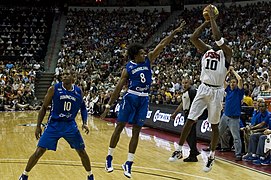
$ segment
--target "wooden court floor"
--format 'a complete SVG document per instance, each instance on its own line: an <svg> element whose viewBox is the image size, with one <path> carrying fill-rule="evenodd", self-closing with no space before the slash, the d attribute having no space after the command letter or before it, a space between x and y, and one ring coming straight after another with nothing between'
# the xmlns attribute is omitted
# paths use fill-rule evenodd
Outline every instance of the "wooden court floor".
<svg viewBox="0 0 271 180"><path fill-rule="evenodd" d="M168 158L174 149L174 144L163 139L141 133L140 139L132 171L132 179L137 180L210 180L244 179L248 180L252 179L259 180L271 179L271 175L256 172L251 169L241 167L231 163L226 162L220 159L216 159L212 172L206 173L202 171L203 160L205 156L199 157L199 162L195 163L185 163L181 161L173 163L168 163ZM34 152L37 143L34 134L37 112L0 112L0 180L17 180L24 169L29 156ZM120 141L115 151L113 163L114 165L114 172L110 173L105 172L104 167L105 159L107 152L109 140L114 129L115 124L90 116L89 119L90 134L86 135L82 133L86 146L86 150L91 158L92 170L96 180L126 180L120 165L127 160L127 149L131 134L131 128L125 128L121 136ZM75 151L71 149L65 140L61 139L58 144L57 152L47 151L30 173L29 180L81 180L86 179L86 173ZM81 122L78 117L77 122L81 127ZM48 121L45 118L44 122Z"/></svg>

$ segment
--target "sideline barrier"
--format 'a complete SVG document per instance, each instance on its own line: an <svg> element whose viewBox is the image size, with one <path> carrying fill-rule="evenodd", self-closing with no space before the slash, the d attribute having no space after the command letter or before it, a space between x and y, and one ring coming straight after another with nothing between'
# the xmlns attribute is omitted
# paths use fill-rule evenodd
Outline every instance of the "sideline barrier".
<svg viewBox="0 0 271 180"><path fill-rule="evenodd" d="M174 105L162 105L150 104L149 109L148 116L147 114L147 119L145 122L145 126L146 126L159 129L165 131L177 134L180 134L183 128L185 122L184 119L184 113L182 112L178 113L175 119L170 120L170 116L175 110L178 106ZM203 113L203 115L199 117L199 121L198 119L196 126L197 132L197 138L207 141L209 141L209 140L211 136L211 124L208 122L207 117L207 113Z"/></svg>
<svg viewBox="0 0 271 180"><path fill-rule="evenodd" d="M177 134L180 134L183 128L184 124L184 113L182 112L178 113L178 114L174 120L170 120L170 116L175 110L178 106L176 105L171 105L149 104L149 109L146 120L144 126L146 126L150 127ZM211 125L208 121L207 116L207 111L205 111L199 118L196 125L197 133L197 138L206 141L210 141L211 133ZM249 107L242 107L242 114L247 114L245 115L251 116L253 111L253 108ZM114 109L114 112L117 113L119 109L119 104L117 104Z"/></svg>

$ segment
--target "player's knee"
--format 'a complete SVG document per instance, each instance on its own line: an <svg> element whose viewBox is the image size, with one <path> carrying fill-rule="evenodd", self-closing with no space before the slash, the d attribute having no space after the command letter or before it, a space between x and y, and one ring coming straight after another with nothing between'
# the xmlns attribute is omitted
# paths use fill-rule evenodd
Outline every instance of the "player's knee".
<svg viewBox="0 0 271 180"><path fill-rule="evenodd" d="M141 129L141 127L140 126L134 125L132 131L133 135L138 135L140 133Z"/></svg>
<svg viewBox="0 0 271 180"><path fill-rule="evenodd" d="M41 148L40 147L38 148L37 149L33 155L37 158L39 158L43 155L46 150L47 149Z"/></svg>
<svg viewBox="0 0 271 180"><path fill-rule="evenodd" d="M87 155L86 151L83 149L78 149L80 150L76 150L79 156L82 157L86 157Z"/></svg>
<svg viewBox="0 0 271 180"><path fill-rule="evenodd" d="M125 123L118 123L118 124L115 129L115 130L117 133L121 133L124 127L125 127Z"/></svg>

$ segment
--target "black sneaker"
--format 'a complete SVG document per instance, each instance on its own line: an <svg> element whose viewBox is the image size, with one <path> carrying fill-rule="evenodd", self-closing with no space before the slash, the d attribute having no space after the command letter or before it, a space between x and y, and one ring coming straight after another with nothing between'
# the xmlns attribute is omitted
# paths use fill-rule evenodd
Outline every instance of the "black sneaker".
<svg viewBox="0 0 271 180"><path fill-rule="evenodd" d="M198 160L196 156L189 156L182 161L186 162L198 162Z"/></svg>
<svg viewBox="0 0 271 180"><path fill-rule="evenodd" d="M242 156L241 155L237 155L235 159L235 161L242 161Z"/></svg>

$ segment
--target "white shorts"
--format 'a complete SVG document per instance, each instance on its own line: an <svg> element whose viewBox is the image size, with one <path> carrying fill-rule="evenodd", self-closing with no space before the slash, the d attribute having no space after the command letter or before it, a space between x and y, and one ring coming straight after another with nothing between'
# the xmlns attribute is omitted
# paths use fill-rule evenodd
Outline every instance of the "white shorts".
<svg viewBox="0 0 271 180"><path fill-rule="evenodd" d="M214 124L218 124L220 119L222 107L222 104L225 91L223 87L211 87L206 85L202 83L199 87L197 91L197 93L192 103L188 117L188 119L195 120L195 122L207 107L208 113L208 119L209 123Z"/></svg>

